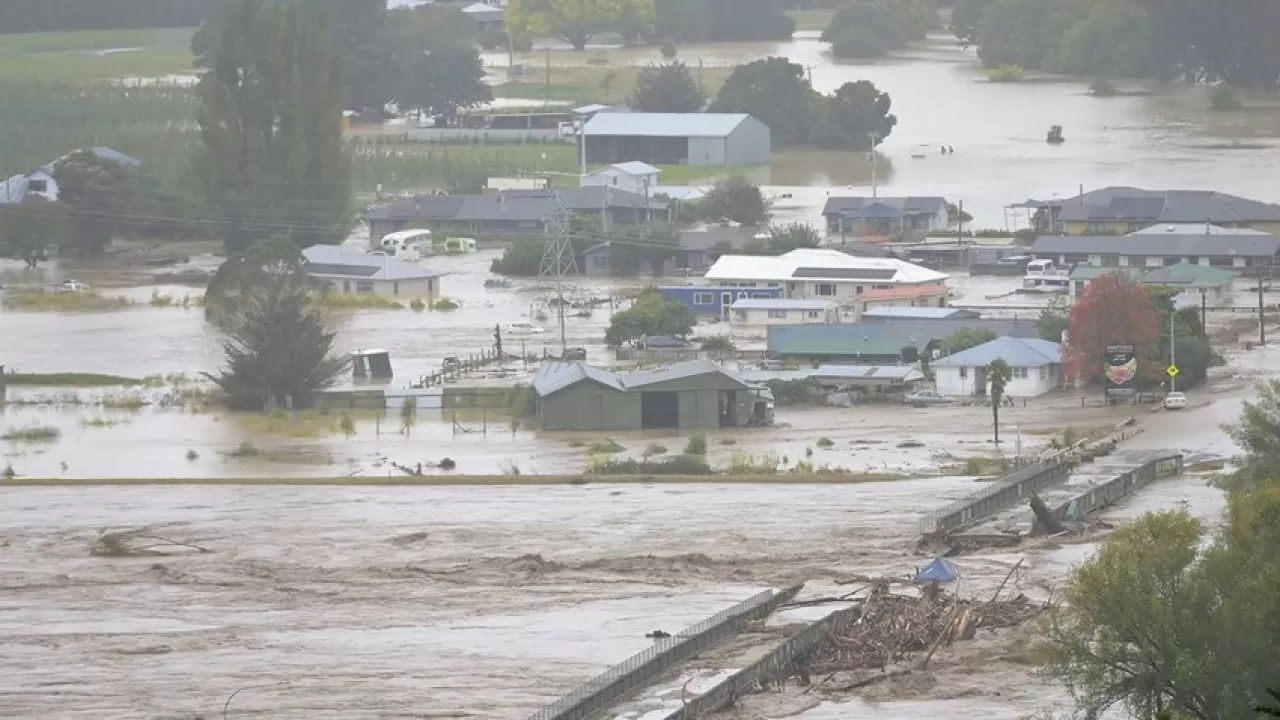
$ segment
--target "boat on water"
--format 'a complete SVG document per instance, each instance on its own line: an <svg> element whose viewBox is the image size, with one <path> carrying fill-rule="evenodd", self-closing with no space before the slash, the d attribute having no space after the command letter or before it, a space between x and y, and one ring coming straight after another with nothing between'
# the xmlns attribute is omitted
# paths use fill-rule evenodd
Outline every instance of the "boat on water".
<svg viewBox="0 0 1280 720"><path fill-rule="evenodd" d="M1067 293L1070 287L1069 269L1056 267L1052 260L1034 260L1027 263L1021 291L1032 293Z"/></svg>

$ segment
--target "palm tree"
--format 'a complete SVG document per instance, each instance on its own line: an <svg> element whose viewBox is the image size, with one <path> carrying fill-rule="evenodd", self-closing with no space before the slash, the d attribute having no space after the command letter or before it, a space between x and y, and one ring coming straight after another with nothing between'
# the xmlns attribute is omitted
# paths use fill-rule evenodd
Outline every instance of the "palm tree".
<svg viewBox="0 0 1280 720"><path fill-rule="evenodd" d="M1007 385L1010 381L1012 376L1012 369L1003 358L997 358L988 365L985 369L993 413L993 421L994 441L998 447L999 439L999 409Z"/></svg>

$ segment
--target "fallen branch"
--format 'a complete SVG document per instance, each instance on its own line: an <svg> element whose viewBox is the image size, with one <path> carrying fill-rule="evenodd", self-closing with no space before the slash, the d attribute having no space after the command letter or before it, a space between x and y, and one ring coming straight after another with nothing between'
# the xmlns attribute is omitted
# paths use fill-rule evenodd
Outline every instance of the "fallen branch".
<svg viewBox="0 0 1280 720"><path fill-rule="evenodd" d="M103 531L90 548L90 555L105 557L157 556L174 554L161 551L166 548L184 548L194 550L200 553L212 553L213 551L205 547L191 543L179 541L142 530L133 530ZM151 544L140 544L140 541L146 541Z"/></svg>

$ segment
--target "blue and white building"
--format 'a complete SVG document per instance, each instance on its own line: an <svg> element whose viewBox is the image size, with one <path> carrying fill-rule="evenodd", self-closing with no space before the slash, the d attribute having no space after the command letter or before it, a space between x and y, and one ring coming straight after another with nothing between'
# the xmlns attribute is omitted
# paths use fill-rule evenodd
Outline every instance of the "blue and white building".
<svg viewBox="0 0 1280 720"><path fill-rule="evenodd" d="M684 285L685 286L661 286L657 288L660 295L666 300L679 302L689 308L700 318L711 318L724 321L730 321L730 310L735 302L751 298L760 299L777 299L783 297L783 289L779 287L744 288Z"/></svg>

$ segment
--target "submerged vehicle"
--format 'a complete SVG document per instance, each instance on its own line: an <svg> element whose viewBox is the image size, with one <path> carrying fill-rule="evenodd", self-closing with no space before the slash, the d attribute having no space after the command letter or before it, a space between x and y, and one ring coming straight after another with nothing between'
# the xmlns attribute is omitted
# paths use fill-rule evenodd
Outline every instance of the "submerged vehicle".
<svg viewBox="0 0 1280 720"><path fill-rule="evenodd" d="M1022 288L1023 292L1042 293L1067 293L1070 288L1070 271L1065 268L1056 267L1052 260L1035 260L1027 263Z"/></svg>
<svg viewBox="0 0 1280 720"><path fill-rule="evenodd" d="M1052 125L1047 134L1047 142L1051 144L1060 144L1065 142L1062 125Z"/></svg>
<svg viewBox="0 0 1280 720"><path fill-rule="evenodd" d="M415 262L434 254L434 243L431 230L422 229L409 229L390 233L382 237L379 243L381 250L387 254L409 262Z"/></svg>

